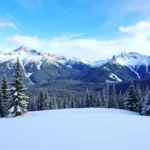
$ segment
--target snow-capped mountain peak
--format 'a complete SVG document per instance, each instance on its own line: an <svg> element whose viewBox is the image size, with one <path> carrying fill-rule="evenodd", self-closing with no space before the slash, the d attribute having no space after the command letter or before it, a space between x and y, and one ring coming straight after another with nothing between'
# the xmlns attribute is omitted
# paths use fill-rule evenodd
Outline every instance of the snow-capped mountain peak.
<svg viewBox="0 0 150 150"><path fill-rule="evenodd" d="M28 48L24 46L22 46L14 50L14 52L28 52Z"/></svg>

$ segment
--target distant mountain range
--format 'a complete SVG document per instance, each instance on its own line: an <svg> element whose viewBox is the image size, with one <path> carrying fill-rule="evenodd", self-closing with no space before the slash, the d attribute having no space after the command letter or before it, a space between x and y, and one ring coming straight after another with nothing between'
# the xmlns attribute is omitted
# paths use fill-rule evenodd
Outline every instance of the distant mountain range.
<svg viewBox="0 0 150 150"><path fill-rule="evenodd" d="M24 73L23 76L25 83L39 83L50 80L54 80L58 79L59 80L63 79L68 80L78 80L86 82L111 82L109 83L117 82L121 82L133 80L146 78L150 77L150 56L148 56L133 52L127 53L122 53L109 59L92 62L87 61L76 58L69 59L63 56L59 57L45 52L39 52L35 50L30 50L23 46L22 46L11 52L0 52L0 80L5 73L7 77L11 82L17 57L19 57Z"/></svg>

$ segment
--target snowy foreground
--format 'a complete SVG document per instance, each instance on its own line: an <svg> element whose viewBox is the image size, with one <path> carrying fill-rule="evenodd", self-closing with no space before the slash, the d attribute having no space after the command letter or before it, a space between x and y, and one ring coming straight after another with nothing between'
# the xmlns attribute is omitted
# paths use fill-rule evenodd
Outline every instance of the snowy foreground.
<svg viewBox="0 0 150 150"><path fill-rule="evenodd" d="M31 112L24 116L19 117L15 118L8 118L0 119L0 150L145 150L149 149L150 137L150 117L144 117L139 115L135 113L122 110L106 109L69 109L67 110L58 110L35 112Z"/></svg>

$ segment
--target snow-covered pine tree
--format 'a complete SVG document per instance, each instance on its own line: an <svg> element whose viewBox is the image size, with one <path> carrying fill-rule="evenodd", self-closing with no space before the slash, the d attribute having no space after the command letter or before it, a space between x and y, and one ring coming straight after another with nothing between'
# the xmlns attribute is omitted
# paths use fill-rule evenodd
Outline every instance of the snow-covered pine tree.
<svg viewBox="0 0 150 150"><path fill-rule="evenodd" d="M112 85L111 93L110 106L110 107L114 108L118 108L118 104L116 92L115 84Z"/></svg>
<svg viewBox="0 0 150 150"><path fill-rule="evenodd" d="M108 108L109 106L109 94L110 96L109 92L110 86L108 82L107 82L105 86L104 91L103 91L105 95L102 96L104 96L105 108Z"/></svg>
<svg viewBox="0 0 150 150"><path fill-rule="evenodd" d="M38 110L43 110L44 106L43 107L44 101L44 95L43 91L40 91L37 101L37 106Z"/></svg>
<svg viewBox="0 0 150 150"><path fill-rule="evenodd" d="M89 92L91 93L87 93L86 99L87 107L95 107L96 103L95 93L92 91Z"/></svg>
<svg viewBox="0 0 150 150"><path fill-rule="evenodd" d="M2 82L1 89L2 93L2 97L4 105L4 109L6 115L7 113L9 101L8 86L6 76L4 76Z"/></svg>
<svg viewBox="0 0 150 150"><path fill-rule="evenodd" d="M134 111L137 112L138 110L138 105L139 107L138 101L135 94L134 87L133 83L131 83L129 89L128 95L127 98L125 98L124 106L126 110Z"/></svg>
<svg viewBox="0 0 150 150"><path fill-rule="evenodd" d="M135 90L135 96L138 102L138 111L141 112L142 102L141 95L141 91L139 85L137 83Z"/></svg>
<svg viewBox="0 0 150 150"><path fill-rule="evenodd" d="M123 109L124 107L124 95L123 97L121 90L119 94L117 97L118 105L119 109Z"/></svg>
<svg viewBox="0 0 150 150"><path fill-rule="evenodd" d="M73 100L71 100L70 104L70 108L75 108L75 105Z"/></svg>
<svg viewBox="0 0 150 150"><path fill-rule="evenodd" d="M4 104L1 92L0 93L0 117L5 117L5 111Z"/></svg>
<svg viewBox="0 0 150 150"><path fill-rule="evenodd" d="M103 88L102 93L102 103L104 108L108 108L108 102L106 98L106 90L107 89Z"/></svg>
<svg viewBox="0 0 150 150"><path fill-rule="evenodd" d="M55 100L54 98L51 104L51 108L54 109L58 109L58 106L56 98Z"/></svg>
<svg viewBox="0 0 150 150"><path fill-rule="evenodd" d="M145 94L142 101L142 106L141 115L145 115L150 116L150 93L147 89L145 92Z"/></svg>
<svg viewBox="0 0 150 150"><path fill-rule="evenodd" d="M22 70L21 65L18 58L17 57L16 70L15 68L15 73L13 77L14 77L11 90L10 91L11 100L10 103L8 111L9 113L10 114L14 116L18 116L23 114L27 112L28 103L27 101L28 97L26 96L25 91L26 90L23 85L22 80Z"/></svg>
<svg viewBox="0 0 150 150"><path fill-rule="evenodd" d="M96 106L97 107L103 107L101 95L101 92L99 90L97 93Z"/></svg>

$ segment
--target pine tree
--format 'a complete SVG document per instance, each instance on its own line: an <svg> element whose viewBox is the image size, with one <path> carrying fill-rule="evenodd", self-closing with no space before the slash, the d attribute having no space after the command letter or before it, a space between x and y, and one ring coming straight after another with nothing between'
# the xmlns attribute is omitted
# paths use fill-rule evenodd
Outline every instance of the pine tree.
<svg viewBox="0 0 150 150"><path fill-rule="evenodd" d="M106 90L107 89L103 88L102 93L102 103L104 108L108 108L108 102L106 98Z"/></svg>
<svg viewBox="0 0 150 150"><path fill-rule="evenodd" d="M8 87L6 76L4 76L2 82L1 91L2 89L2 97L4 105L4 109L6 115L7 114L8 104L9 100Z"/></svg>
<svg viewBox="0 0 150 150"><path fill-rule="evenodd" d="M22 71L20 63L18 58L17 57L16 70L15 68L15 73L13 77L14 77L12 85L13 86L10 92L11 92L10 97L11 95L11 102L9 107L8 112L14 116L18 116L23 114L27 112L28 103L27 100L28 98L25 93L25 89L22 82Z"/></svg>
<svg viewBox="0 0 150 150"><path fill-rule="evenodd" d="M111 101L109 102L111 102L110 107L114 108L118 108L118 103L117 99L116 92L115 84L112 85L111 97Z"/></svg>
<svg viewBox="0 0 150 150"><path fill-rule="evenodd" d="M109 94L110 96L109 91L110 86L108 82L107 82L104 89L103 93L104 95L103 94L104 98L103 96L105 104L105 108L108 108L109 106Z"/></svg>
<svg viewBox="0 0 150 150"><path fill-rule="evenodd" d="M86 99L87 107L95 107L96 105L96 100L95 95L93 91L89 92L91 93L87 93Z"/></svg>
<svg viewBox="0 0 150 150"><path fill-rule="evenodd" d="M139 85L137 83L135 90L135 96L138 102L138 111L141 112L141 111L142 107L141 109L142 105L141 95L141 91Z"/></svg>
<svg viewBox="0 0 150 150"><path fill-rule="evenodd" d="M134 111L137 112L138 110L138 105L139 107L138 101L135 94L134 87L133 83L131 83L129 89L128 96L125 100L124 106L126 110Z"/></svg>
<svg viewBox="0 0 150 150"><path fill-rule="evenodd" d="M150 92L146 90L145 94L142 101L142 106L141 115L145 115L150 116Z"/></svg>
<svg viewBox="0 0 150 150"><path fill-rule="evenodd" d="M5 111L4 104L1 92L0 93L0 117L5 117Z"/></svg>
<svg viewBox="0 0 150 150"><path fill-rule="evenodd" d="M38 103L37 101L38 109L39 110L43 110L44 108L44 95L43 91L40 91L38 98Z"/></svg>
<svg viewBox="0 0 150 150"><path fill-rule="evenodd" d="M54 109L58 109L58 105L56 99L54 99L51 104L51 108Z"/></svg>
<svg viewBox="0 0 150 150"><path fill-rule="evenodd" d="M119 94L117 97L118 105L119 109L123 109L124 107L124 95L123 97L121 90Z"/></svg>
<svg viewBox="0 0 150 150"><path fill-rule="evenodd" d="M98 91L97 96L96 103L96 107L103 107L103 105L101 95L100 91Z"/></svg>

